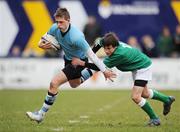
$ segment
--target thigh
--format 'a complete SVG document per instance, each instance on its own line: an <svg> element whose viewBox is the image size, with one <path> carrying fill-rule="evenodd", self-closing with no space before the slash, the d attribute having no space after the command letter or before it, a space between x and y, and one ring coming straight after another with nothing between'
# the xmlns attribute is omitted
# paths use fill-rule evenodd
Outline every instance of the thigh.
<svg viewBox="0 0 180 132"><path fill-rule="evenodd" d="M147 84L144 88L142 95L144 98L149 98L150 95L149 90L147 86Z"/></svg>
<svg viewBox="0 0 180 132"><path fill-rule="evenodd" d="M60 71L59 73L54 76L52 80L53 84L58 85L58 86L68 81L66 76L63 71Z"/></svg>
<svg viewBox="0 0 180 132"><path fill-rule="evenodd" d="M64 56L65 66L63 70L62 70L66 76L69 82L69 80L71 80L75 81L77 79L81 77L81 71L86 67L80 66L75 66L71 64L71 60L67 60ZM86 57L85 59L81 59L84 61L88 61L88 60Z"/></svg>
<svg viewBox="0 0 180 132"><path fill-rule="evenodd" d="M81 71L85 68L81 66L73 66L72 64L68 64L68 66L67 64L63 70L62 70L66 76L69 82L69 80L72 80L77 79L81 77Z"/></svg>
<svg viewBox="0 0 180 132"><path fill-rule="evenodd" d="M141 97L142 93L144 89L144 87L137 86L133 86L132 92L132 96L137 96Z"/></svg>
<svg viewBox="0 0 180 132"><path fill-rule="evenodd" d="M132 90L132 92L131 97L133 101L137 104L139 104L140 103L142 99L141 94L142 96L143 87L135 86L134 86Z"/></svg>
<svg viewBox="0 0 180 132"><path fill-rule="evenodd" d="M144 90L148 89L147 88L147 85L148 81L142 80L136 80L134 81L133 94L139 94L137 95L141 94L142 95Z"/></svg>
<svg viewBox="0 0 180 132"><path fill-rule="evenodd" d="M132 97L134 98L138 98L142 96L140 95L142 95L145 88L147 84L147 81L143 80L135 80L134 85L132 91Z"/></svg>
<svg viewBox="0 0 180 132"><path fill-rule="evenodd" d="M131 97L133 101L137 104L139 104L141 102L142 98L141 96L143 91L143 87L135 86L134 86L132 90L132 94Z"/></svg>

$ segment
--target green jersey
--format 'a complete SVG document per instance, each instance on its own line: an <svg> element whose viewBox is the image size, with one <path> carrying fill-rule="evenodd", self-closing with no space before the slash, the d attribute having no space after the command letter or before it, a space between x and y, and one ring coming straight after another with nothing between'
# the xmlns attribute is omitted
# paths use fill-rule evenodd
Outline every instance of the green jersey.
<svg viewBox="0 0 180 132"><path fill-rule="evenodd" d="M150 58L137 49L133 48L130 46L122 42L119 42L119 45L115 50L112 55L107 57L104 59L104 63L106 66L110 68L115 67L120 70L123 71L132 71L144 68L146 68L151 65L152 62L151 62Z"/></svg>

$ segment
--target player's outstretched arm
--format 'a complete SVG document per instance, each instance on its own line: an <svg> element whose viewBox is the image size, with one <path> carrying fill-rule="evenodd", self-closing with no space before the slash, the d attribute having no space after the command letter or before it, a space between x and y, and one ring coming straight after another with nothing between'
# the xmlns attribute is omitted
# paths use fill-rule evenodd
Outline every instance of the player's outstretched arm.
<svg viewBox="0 0 180 132"><path fill-rule="evenodd" d="M72 65L76 66L80 65L78 66L84 66L88 68L93 70L100 71L100 70L95 64L86 62L78 58L73 58L71 64L72 62ZM116 76L116 74L111 71L112 70L106 69L103 73L106 79L108 79L112 81L114 80L111 78L115 78Z"/></svg>
<svg viewBox="0 0 180 132"><path fill-rule="evenodd" d="M86 62L78 58L74 58L76 57L72 58L72 63L71 61L72 65L76 66L80 65L78 66L84 66L88 68L96 71L100 71L100 69L93 63Z"/></svg>
<svg viewBox="0 0 180 132"><path fill-rule="evenodd" d="M116 74L110 70L106 69L105 65L96 55L96 53L95 55L91 48L90 47L87 51L87 53L86 53L88 58L97 66L98 70L99 70L104 74L105 78L111 80L116 77ZM85 62L83 62L79 59L77 62L77 64L75 64L75 61L72 61L72 64L75 65L87 66Z"/></svg>

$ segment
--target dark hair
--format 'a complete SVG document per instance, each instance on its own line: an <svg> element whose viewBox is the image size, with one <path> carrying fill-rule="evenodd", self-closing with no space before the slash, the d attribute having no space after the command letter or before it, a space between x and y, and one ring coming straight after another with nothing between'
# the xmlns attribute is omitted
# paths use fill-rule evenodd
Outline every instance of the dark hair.
<svg viewBox="0 0 180 132"><path fill-rule="evenodd" d="M103 38L102 41L102 43L103 47L112 45L112 47L115 47L119 45L119 39L115 33L113 32L108 32L110 33L106 33Z"/></svg>
<svg viewBox="0 0 180 132"><path fill-rule="evenodd" d="M67 9L65 8L58 8L55 13L54 16L55 17L65 17L63 18L67 20L70 19L70 15Z"/></svg>

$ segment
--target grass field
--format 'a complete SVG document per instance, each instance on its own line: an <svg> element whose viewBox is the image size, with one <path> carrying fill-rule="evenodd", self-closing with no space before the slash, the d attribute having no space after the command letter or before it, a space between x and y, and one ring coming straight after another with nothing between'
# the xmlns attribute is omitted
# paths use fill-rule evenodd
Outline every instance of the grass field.
<svg viewBox="0 0 180 132"><path fill-rule="evenodd" d="M170 114L165 118L162 114L162 103L157 101L150 101L154 109L161 119L162 126L156 127L149 127L145 126L146 122L149 120L145 113L137 106L131 101L130 96L130 91L121 90L103 91L74 90L70 91L62 91L59 95L54 105L50 110L46 116L45 120L40 124L31 121L26 117L25 112L31 110L35 110L41 107L46 93L46 91L42 90L27 91L15 90L0 90L0 132L155 132L180 132L180 91L162 91L169 95L174 95L176 99L175 103L174 103Z"/></svg>

